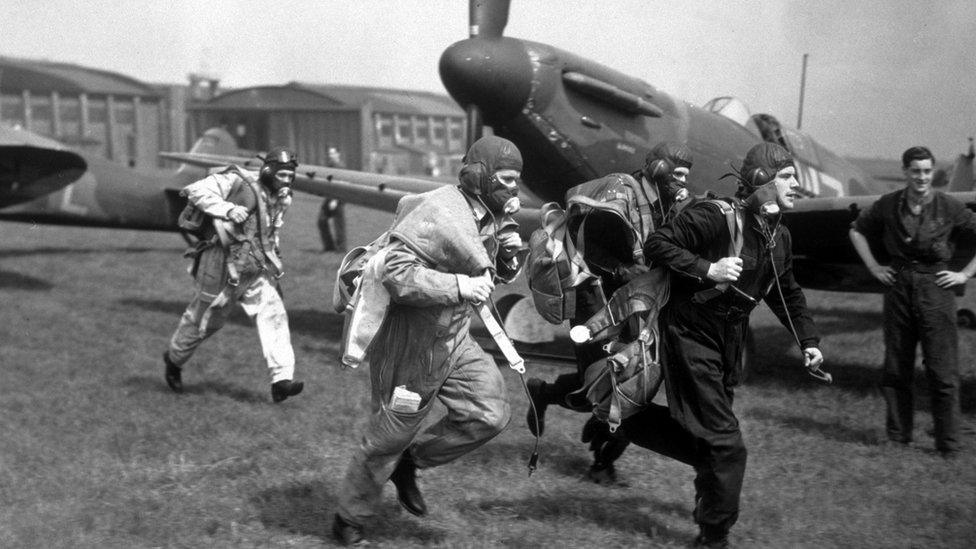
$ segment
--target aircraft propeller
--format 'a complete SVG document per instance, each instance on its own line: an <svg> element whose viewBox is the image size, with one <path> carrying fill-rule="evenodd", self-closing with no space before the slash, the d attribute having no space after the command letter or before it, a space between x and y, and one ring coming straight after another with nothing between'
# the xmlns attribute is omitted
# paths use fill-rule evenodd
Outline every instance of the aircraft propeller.
<svg viewBox="0 0 976 549"><path fill-rule="evenodd" d="M508 19L510 0L469 0L469 38L479 38L491 40L501 38ZM467 128L466 143L468 149L483 134L484 126L480 108L473 102L466 107Z"/></svg>

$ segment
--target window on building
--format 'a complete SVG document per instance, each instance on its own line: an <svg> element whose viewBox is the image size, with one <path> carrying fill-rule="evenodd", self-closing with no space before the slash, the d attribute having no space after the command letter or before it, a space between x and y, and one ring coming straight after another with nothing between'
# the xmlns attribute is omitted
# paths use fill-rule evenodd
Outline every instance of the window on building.
<svg viewBox="0 0 976 549"><path fill-rule="evenodd" d="M394 128L392 117L381 115L376 115L375 122L377 141L377 146L381 148L387 148L393 146Z"/></svg>
<svg viewBox="0 0 976 549"><path fill-rule="evenodd" d="M50 136L54 136L52 104L50 96L34 96L32 95L30 99L31 111L31 131L44 135Z"/></svg>
<svg viewBox="0 0 976 549"><path fill-rule="evenodd" d="M135 121L134 108L134 104L130 100L120 99L116 99L113 104L114 116L115 118L114 123L122 125L133 125Z"/></svg>
<svg viewBox="0 0 976 549"><path fill-rule="evenodd" d="M429 140L429 126L427 118L414 118L415 122L414 126L415 132L415 143L420 144L427 144Z"/></svg>
<svg viewBox="0 0 976 549"><path fill-rule="evenodd" d="M408 120L399 120L397 124L396 131L396 140L399 141L404 140L408 141L412 141L412 135L410 121Z"/></svg>
<svg viewBox="0 0 976 549"><path fill-rule="evenodd" d="M60 97L58 107L60 123L60 133L59 138L67 138L68 142L76 141L80 136L80 132L81 110L79 98L75 97Z"/></svg>
<svg viewBox="0 0 976 549"><path fill-rule="evenodd" d="M106 123L108 119L107 114L107 103L105 99L101 98L90 98L88 102L88 120L92 123Z"/></svg>
<svg viewBox="0 0 976 549"><path fill-rule="evenodd" d="M4 94L0 100L0 122L11 127L24 127L24 105L22 95Z"/></svg>

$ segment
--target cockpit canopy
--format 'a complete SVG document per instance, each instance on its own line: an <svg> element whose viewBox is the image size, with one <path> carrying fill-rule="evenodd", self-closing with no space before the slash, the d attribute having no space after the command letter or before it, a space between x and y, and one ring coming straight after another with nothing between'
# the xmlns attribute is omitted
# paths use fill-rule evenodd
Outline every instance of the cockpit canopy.
<svg viewBox="0 0 976 549"><path fill-rule="evenodd" d="M743 126L747 127L751 119L751 112L744 102L737 98L728 96L714 98L703 105L704 109L710 112L724 116Z"/></svg>
<svg viewBox="0 0 976 549"><path fill-rule="evenodd" d="M707 102L703 107L707 111L724 116L742 126L765 141L779 144L791 152L794 156L806 161L816 161L815 152L811 150L808 137L798 131L783 125L772 115L764 114L752 115L749 109L744 102L737 98L729 96L715 98Z"/></svg>

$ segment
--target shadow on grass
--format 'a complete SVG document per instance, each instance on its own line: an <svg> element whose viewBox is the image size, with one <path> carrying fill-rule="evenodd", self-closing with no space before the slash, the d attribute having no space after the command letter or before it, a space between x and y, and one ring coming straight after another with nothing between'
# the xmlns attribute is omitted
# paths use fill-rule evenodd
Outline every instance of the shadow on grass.
<svg viewBox="0 0 976 549"><path fill-rule="evenodd" d="M307 309L288 309L289 327L291 332L314 336L337 342L341 339L343 324L343 315L319 310ZM125 298L117 301L123 305L137 307L148 311L168 313L174 317L174 322L182 315L187 305L184 301L133 298ZM242 326L253 327L253 323L239 306L234 306L227 319L227 323Z"/></svg>
<svg viewBox="0 0 976 549"><path fill-rule="evenodd" d="M605 530L642 534L655 541L666 543L686 543L690 541L687 533L670 527L648 515L646 509L650 507L664 514L675 513L689 514L689 509L671 504L665 504L648 497L636 496L612 497L605 490L594 489L592 495L583 496L576 494L558 492L524 498L494 499L459 502L458 509L461 514L473 516L472 520L491 521L494 514L509 517L515 515L518 519L545 522L562 519L577 523L584 521Z"/></svg>
<svg viewBox="0 0 976 549"><path fill-rule="evenodd" d="M847 443L857 443L869 445L881 444L885 439L879 435L880 431L876 429L853 429L846 426L840 421L832 422L819 421L806 416L785 414L781 411L770 408L758 407L751 407L744 412L743 416L748 418L769 421L774 421L793 430L819 435L824 438Z"/></svg>
<svg viewBox="0 0 976 549"><path fill-rule="evenodd" d="M330 529L336 509L336 487L328 482L318 481L302 485L289 485L273 487L263 491L251 498L251 503L258 509L259 519L269 530L280 529L299 534L317 537L328 542L335 542ZM448 532L403 516L398 505L385 503L379 511L378 518L366 526L366 536L368 540L393 544L398 542L424 545L444 543L448 536Z"/></svg>
<svg viewBox="0 0 976 549"><path fill-rule="evenodd" d="M197 384L184 373L183 379L184 385L184 394L175 394L169 388L163 378L163 367L160 359L158 377L142 376L130 376L123 381L123 385L139 392L160 392L173 394L174 398L185 398L192 395L213 394L229 398L236 401L246 403L271 403L270 390L270 385L266 394L244 389L229 382L217 381L204 381ZM188 369L192 376L192 367Z"/></svg>
<svg viewBox="0 0 976 549"><path fill-rule="evenodd" d="M0 289L10 289L34 291L49 291L55 286L46 280L15 272L7 271L0 271Z"/></svg>

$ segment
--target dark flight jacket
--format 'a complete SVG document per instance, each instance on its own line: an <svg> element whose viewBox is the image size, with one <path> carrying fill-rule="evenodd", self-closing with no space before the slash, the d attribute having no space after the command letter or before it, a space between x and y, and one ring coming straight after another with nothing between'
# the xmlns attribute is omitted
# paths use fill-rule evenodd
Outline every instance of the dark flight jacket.
<svg viewBox="0 0 976 549"><path fill-rule="evenodd" d="M724 214L715 205L702 201L689 206L669 224L664 225L649 238L645 247L645 255L652 263L667 266L675 273L671 281L670 307L692 306L702 314L724 316L731 320L747 319L749 313L757 302L764 299L779 320L789 329L787 318L791 318L803 348L819 344L819 336L807 308L805 298L793 275L792 268L791 234L783 224L776 225L771 244L763 229L774 230L764 220L748 212L744 213L742 257L744 270L734 285L742 293L731 290L703 303L694 303L694 296L699 292L715 287L715 283L707 279L708 265L727 255L731 237ZM771 254L786 303L785 309L774 283L773 266L769 263Z"/></svg>

